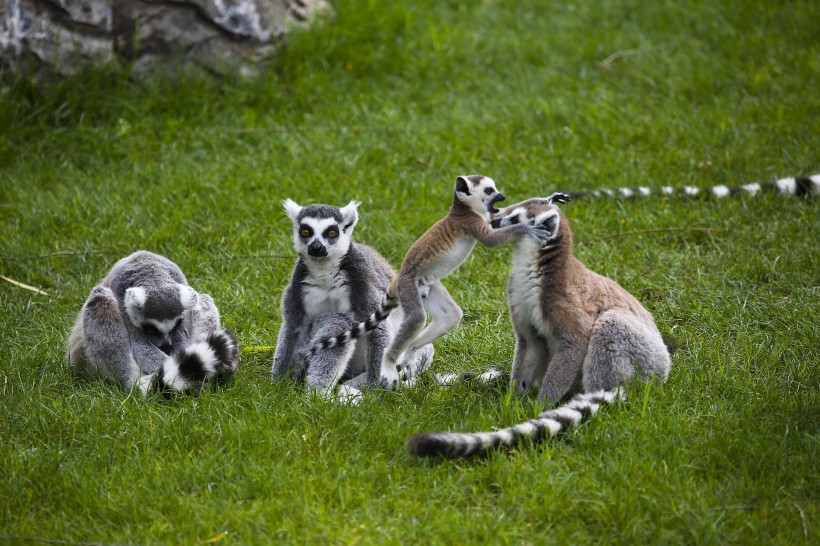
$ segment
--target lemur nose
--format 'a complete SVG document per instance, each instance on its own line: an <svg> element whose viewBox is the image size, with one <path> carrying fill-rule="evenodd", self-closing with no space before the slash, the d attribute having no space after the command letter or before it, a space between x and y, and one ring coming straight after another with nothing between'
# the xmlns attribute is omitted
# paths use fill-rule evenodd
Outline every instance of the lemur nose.
<svg viewBox="0 0 820 546"><path fill-rule="evenodd" d="M169 355L171 354L172 348L173 348L171 344L166 342L161 343L158 347L164 354Z"/></svg>
<svg viewBox="0 0 820 546"><path fill-rule="evenodd" d="M503 201L507 198L501 193L498 193L497 197L493 200L496 201Z"/></svg>
<svg viewBox="0 0 820 546"><path fill-rule="evenodd" d="M322 257L327 255L327 251L325 247L317 240L315 240L309 244L308 249L308 255L315 257Z"/></svg>

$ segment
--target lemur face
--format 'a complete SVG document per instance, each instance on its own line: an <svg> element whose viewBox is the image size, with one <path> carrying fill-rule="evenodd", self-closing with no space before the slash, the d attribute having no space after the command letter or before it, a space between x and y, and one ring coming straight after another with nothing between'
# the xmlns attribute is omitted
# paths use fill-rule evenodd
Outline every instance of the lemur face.
<svg viewBox="0 0 820 546"><path fill-rule="evenodd" d="M505 196L496 189L495 183L491 178L481 175L470 175L468 176L459 176L456 181L456 194L459 200L469 206L477 213L486 218L490 214L500 212L495 206L495 204L504 200Z"/></svg>
<svg viewBox="0 0 820 546"><path fill-rule="evenodd" d="M348 252L352 239L353 228L358 220L357 208L359 203L352 200L347 206L341 208L325 205L310 205L302 208L289 198L282 202L285 209L294 226L293 244L296 251L302 258L314 260L322 260L326 259L339 260Z"/></svg>
<svg viewBox="0 0 820 546"><path fill-rule="evenodd" d="M551 235L550 240L554 240L558 235L560 223L560 214L558 208L552 205L546 204L532 204L524 206L518 207L510 211L506 214L495 219L491 223L492 228L500 228L521 223L525 223L532 226L540 225L546 228Z"/></svg>
<svg viewBox="0 0 820 546"><path fill-rule="evenodd" d="M169 355L173 347L172 338L174 332L181 328L185 311L192 309L198 304L198 294L188 286L181 284L170 284L162 286L147 288L138 286L127 289L125 293L124 301L126 313L133 326L143 332L151 343Z"/></svg>

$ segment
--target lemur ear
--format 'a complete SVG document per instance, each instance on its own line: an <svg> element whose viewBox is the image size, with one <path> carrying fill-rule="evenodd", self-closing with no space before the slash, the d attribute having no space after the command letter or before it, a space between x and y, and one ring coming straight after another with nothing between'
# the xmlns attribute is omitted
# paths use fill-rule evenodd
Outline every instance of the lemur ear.
<svg viewBox="0 0 820 546"><path fill-rule="evenodd" d="M182 284L177 284L178 289L180 294L180 302L184 310L189 310L194 308L199 304L198 297L198 293L189 286Z"/></svg>
<svg viewBox="0 0 820 546"><path fill-rule="evenodd" d="M352 200L346 206L341 208L340 210L343 220L343 230L346 234L355 226L358 221L358 214L357 210L360 202Z"/></svg>
<svg viewBox="0 0 820 546"><path fill-rule="evenodd" d="M537 221L545 228L549 234L549 239L552 240L558 235L560 224L560 216L556 208L548 212L546 215L539 217Z"/></svg>
<svg viewBox="0 0 820 546"><path fill-rule="evenodd" d="M457 176L455 190L458 193L462 193L468 196L472 194L469 190L469 185L465 177L461 176Z"/></svg>
<svg viewBox="0 0 820 546"><path fill-rule="evenodd" d="M147 298L147 291L142 287L137 286L129 288L125 291L124 300L126 309L130 311L142 311Z"/></svg>
<svg viewBox="0 0 820 546"><path fill-rule="evenodd" d="M287 199L282 200L282 205L287 215L295 225L298 221L299 214L303 208L294 201L289 198L285 198Z"/></svg>

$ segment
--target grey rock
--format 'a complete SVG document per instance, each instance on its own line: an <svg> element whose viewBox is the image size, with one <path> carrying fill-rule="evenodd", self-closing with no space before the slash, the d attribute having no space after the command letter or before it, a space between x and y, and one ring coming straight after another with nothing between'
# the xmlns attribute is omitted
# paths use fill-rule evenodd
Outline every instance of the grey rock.
<svg viewBox="0 0 820 546"><path fill-rule="evenodd" d="M130 64L136 74L150 72L157 67L183 62L221 73L246 68L271 55L280 47L292 27L309 25L319 16L333 13L326 0L0 0L0 66L30 73L69 75L87 67L109 64Z"/></svg>

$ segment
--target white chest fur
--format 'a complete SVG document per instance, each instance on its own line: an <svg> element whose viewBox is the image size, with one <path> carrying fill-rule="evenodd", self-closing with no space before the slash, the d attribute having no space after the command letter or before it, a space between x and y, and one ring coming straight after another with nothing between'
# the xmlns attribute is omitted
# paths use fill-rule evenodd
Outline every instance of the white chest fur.
<svg viewBox="0 0 820 546"><path fill-rule="evenodd" d="M343 271L333 268L336 271L311 273L302 282L302 301L307 317L311 319L327 313L345 313L351 310L350 296L347 275Z"/></svg>
<svg viewBox="0 0 820 546"><path fill-rule="evenodd" d="M512 313L520 320L531 325L539 334L547 338L551 338L551 328L544 316L542 307L541 280L538 275L537 264L539 249L538 243L528 238L523 238L517 243L512 262L510 284L510 304Z"/></svg>
<svg viewBox="0 0 820 546"><path fill-rule="evenodd" d="M473 250L476 244L476 240L473 237L465 236L456 240L455 244L447 251L443 253L435 260L431 264L429 268L423 276L425 280L438 280L448 275L462 264Z"/></svg>

